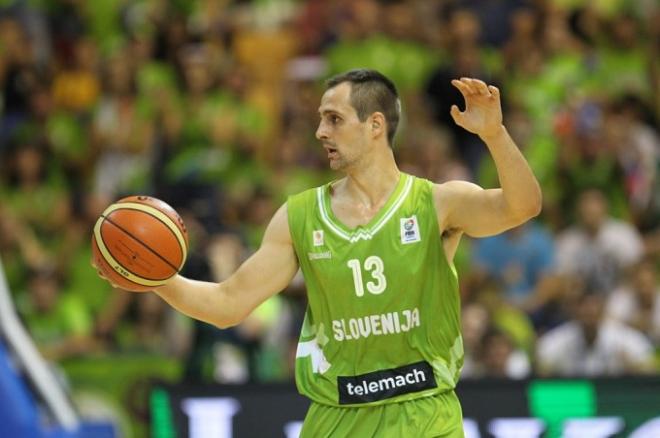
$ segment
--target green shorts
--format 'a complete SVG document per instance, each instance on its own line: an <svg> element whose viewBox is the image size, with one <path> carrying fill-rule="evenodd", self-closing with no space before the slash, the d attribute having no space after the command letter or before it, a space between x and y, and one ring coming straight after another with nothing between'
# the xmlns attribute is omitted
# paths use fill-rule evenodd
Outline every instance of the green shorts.
<svg viewBox="0 0 660 438"><path fill-rule="evenodd" d="M435 395L402 402L356 408L330 406L312 403L305 419L300 438L351 437L367 438L371 437L386 438L399 438L404 437L419 438L426 437L463 438L462 410L458 398L453 390Z"/></svg>

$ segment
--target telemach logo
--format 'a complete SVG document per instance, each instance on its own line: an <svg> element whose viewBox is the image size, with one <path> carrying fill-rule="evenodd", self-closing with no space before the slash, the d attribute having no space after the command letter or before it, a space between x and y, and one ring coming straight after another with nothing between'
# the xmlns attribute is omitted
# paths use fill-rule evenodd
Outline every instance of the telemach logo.
<svg viewBox="0 0 660 438"><path fill-rule="evenodd" d="M423 361L397 368L377 371L357 376L341 376L337 378L340 404L354 404L367 403L391 398L399 395L431 389L437 387L431 367L428 362Z"/></svg>

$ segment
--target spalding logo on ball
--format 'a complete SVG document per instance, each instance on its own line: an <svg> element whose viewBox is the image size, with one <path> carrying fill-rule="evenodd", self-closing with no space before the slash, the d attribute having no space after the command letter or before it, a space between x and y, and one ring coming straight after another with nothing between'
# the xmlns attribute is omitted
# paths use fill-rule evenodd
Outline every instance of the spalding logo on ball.
<svg viewBox="0 0 660 438"><path fill-rule="evenodd" d="M121 199L109 206L101 215L95 224L92 240L93 256L95 264L109 281L124 289L134 291L147 291L162 285L181 270L187 257L188 239L186 228L181 218L173 208L161 200L146 196L132 196Z"/></svg>

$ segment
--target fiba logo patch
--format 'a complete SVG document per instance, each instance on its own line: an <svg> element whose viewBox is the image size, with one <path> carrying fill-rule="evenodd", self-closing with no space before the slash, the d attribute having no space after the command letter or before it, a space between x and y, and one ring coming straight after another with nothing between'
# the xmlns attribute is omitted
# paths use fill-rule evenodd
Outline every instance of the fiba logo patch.
<svg viewBox="0 0 660 438"><path fill-rule="evenodd" d="M411 217L407 218L401 218L401 243L404 244L412 243L421 241L421 236L419 230L419 225L415 214Z"/></svg>
<svg viewBox="0 0 660 438"><path fill-rule="evenodd" d="M312 234L313 240L313 246L323 246L324 244L324 234L323 230L314 230Z"/></svg>

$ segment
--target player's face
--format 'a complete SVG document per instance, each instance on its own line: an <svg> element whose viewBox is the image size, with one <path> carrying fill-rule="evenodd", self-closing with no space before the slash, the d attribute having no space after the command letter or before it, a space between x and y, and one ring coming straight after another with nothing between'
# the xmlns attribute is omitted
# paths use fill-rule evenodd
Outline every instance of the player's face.
<svg viewBox="0 0 660 438"><path fill-rule="evenodd" d="M319 112L321 119L315 136L321 141L330 161L330 167L334 170L346 170L355 166L363 156L363 152L367 139L367 120L361 123L355 110L350 102L351 85L346 81L326 91L322 97Z"/></svg>

